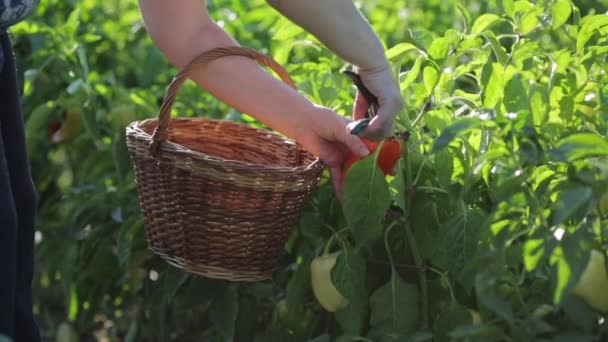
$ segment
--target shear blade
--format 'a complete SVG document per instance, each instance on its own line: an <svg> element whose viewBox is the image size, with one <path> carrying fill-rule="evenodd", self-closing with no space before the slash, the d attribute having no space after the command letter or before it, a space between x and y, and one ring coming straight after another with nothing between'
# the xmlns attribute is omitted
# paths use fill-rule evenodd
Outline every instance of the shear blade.
<svg viewBox="0 0 608 342"><path fill-rule="evenodd" d="M350 133L356 135L362 132L369 124L371 120L372 119L367 118L354 121L348 124L347 127Z"/></svg>

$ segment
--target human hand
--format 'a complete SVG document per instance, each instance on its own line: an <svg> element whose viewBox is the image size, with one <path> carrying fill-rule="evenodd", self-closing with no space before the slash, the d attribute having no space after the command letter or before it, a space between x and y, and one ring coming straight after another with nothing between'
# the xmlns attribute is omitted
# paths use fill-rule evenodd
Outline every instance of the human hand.
<svg viewBox="0 0 608 342"><path fill-rule="evenodd" d="M376 115L371 120L368 126L358 134L361 138L365 138L371 140L381 140L394 134L396 115L404 108L404 102L398 85L392 75L390 64L386 63L383 66L369 69L359 68L358 73L361 81L366 88L377 98L378 104L378 109ZM367 111L370 105L361 92L357 90L353 112L353 120L365 119Z"/></svg>
<svg viewBox="0 0 608 342"><path fill-rule="evenodd" d="M369 155L370 151L360 138L347 132L346 127L351 120L334 112L327 108L315 104L306 116L307 120L300 128L298 136L296 139L305 148L313 154L317 156L328 166L331 176L337 198L342 200L342 182L343 172L342 168L349 155L354 154L362 158Z"/></svg>

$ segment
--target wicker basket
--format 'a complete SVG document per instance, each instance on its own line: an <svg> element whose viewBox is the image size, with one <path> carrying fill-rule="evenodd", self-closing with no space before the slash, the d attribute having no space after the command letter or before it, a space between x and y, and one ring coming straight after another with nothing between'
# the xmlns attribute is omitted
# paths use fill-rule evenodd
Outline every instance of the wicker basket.
<svg viewBox="0 0 608 342"><path fill-rule="evenodd" d="M159 118L133 122L126 129L128 147L135 171L140 205L142 210L149 248L171 264L193 274L235 281L258 281L271 277L291 230L299 219L302 207L320 179L324 165L318 158L305 150L298 144L273 132L230 121L201 118L170 118L170 112L177 92L192 70L203 67L210 61L225 56L246 56L275 71L285 83L295 88L294 84L283 68L267 56L245 47L216 48L199 56L177 74L169 86L160 110Z"/></svg>

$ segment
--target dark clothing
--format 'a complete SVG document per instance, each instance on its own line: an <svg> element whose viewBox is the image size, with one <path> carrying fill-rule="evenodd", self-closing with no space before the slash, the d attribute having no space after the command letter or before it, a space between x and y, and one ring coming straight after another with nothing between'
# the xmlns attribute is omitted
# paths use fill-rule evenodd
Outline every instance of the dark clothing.
<svg viewBox="0 0 608 342"><path fill-rule="evenodd" d="M32 12L39 2L39 0L0 0L0 28L6 28L19 22L29 15Z"/></svg>
<svg viewBox="0 0 608 342"><path fill-rule="evenodd" d="M36 213L37 195L32 179L27 152L24 126L17 80L14 56L9 35L6 31L0 29L0 44L3 54L0 66L0 333L9 336L16 342L40 342L39 330L32 311L32 286L34 249L34 222Z"/></svg>

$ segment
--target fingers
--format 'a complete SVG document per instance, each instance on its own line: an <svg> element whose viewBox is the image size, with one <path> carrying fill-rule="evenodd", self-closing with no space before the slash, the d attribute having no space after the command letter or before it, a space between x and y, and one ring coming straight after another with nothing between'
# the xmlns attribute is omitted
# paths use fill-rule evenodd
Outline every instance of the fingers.
<svg viewBox="0 0 608 342"><path fill-rule="evenodd" d="M403 109L403 102L401 97L393 97L386 99L382 99L377 115L373 118L369 124L358 136L362 138L378 141L391 136L394 134L395 126L395 118L399 112Z"/></svg>
<svg viewBox="0 0 608 342"><path fill-rule="evenodd" d="M336 140L344 145L354 154L362 158L367 156L370 152L368 148L364 143L359 136L353 135L349 133L346 127L343 131L336 134Z"/></svg>
<svg viewBox="0 0 608 342"><path fill-rule="evenodd" d="M375 95L378 101L378 110L375 116L370 123L359 135L361 138L365 138L371 140L380 140L394 134L395 120L396 116L404 108L404 103L398 83L393 77L389 63L385 63L383 66L372 69L359 69L359 73L361 81L370 92ZM359 103L359 93L357 96L353 115L356 119L361 113L363 107Z"/></svg>

